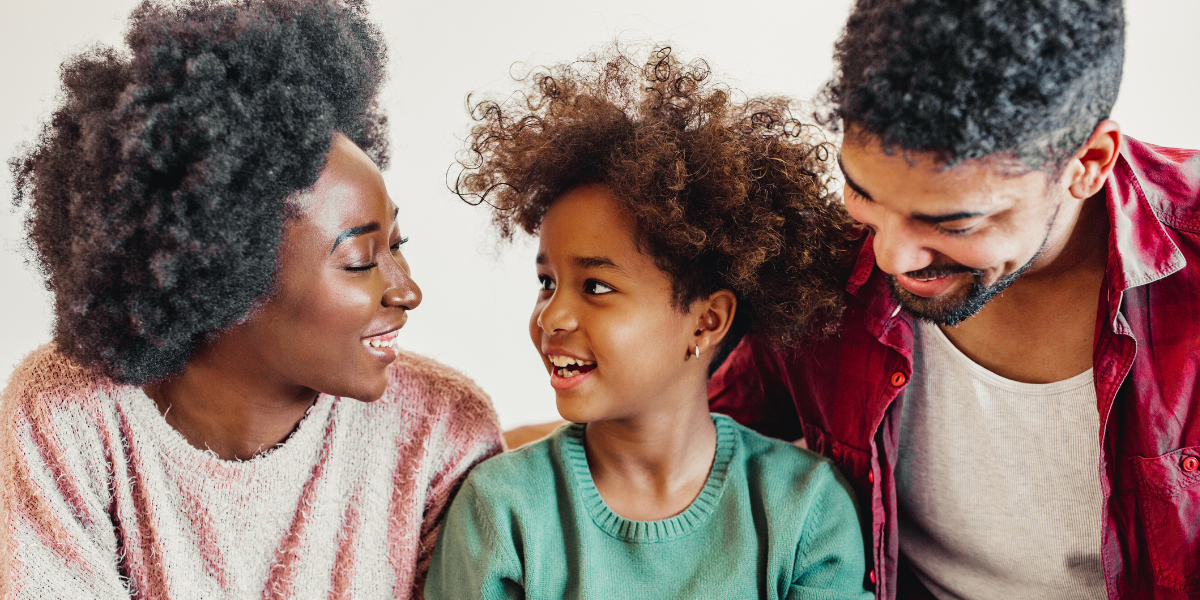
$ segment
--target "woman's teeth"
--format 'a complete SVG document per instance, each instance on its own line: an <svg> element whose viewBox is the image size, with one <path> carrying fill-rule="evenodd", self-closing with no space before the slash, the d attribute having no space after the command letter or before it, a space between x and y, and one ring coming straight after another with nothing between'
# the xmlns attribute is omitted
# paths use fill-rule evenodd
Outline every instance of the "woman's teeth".
<svg viewBox="0 0 1200 600"><path fill-rule="evenodd" d="M564 378L570 378L580 375L583 371L589 370L597 364L593 361L588 361L560 355L547 355L550 362L556 367L555 371L558 376ZM572 366L581 367L576 369L571 369Z"/></svg>
<svg viewBox="0 0 1200 600"><path fill-rule="evenodd" d="M361 340L364 346L375 348L395 348L397 337L392 337L389 339L382 339L379 337L373 337Z"/></svg>

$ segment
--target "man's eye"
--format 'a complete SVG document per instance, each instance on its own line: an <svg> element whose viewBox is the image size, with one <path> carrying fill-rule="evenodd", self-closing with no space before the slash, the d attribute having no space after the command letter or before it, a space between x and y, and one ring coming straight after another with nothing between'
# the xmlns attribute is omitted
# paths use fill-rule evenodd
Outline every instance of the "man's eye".
<svg viewBox="0 0 1200 600"><path fill-rule="evenodd" d="M598 295L609 293L614 291L612 288L601 282L594 280L588 280L584 285L584 291L589 294Z"/></svg>
<svg viewBox="0 0 1200 600"><path fill-rule="evenodd" d="M538 277L540 285L540 291L553 291L556 289L556 285L554 281L549 277L545 275L541 275Z"/></svg>
<svg viewBox="0 0 1200 600"><path fill-rule="evenodd" d="M937 226L938 233L954 237L960 237L969 234L973 228L953 229L940 226Z"/></svg>

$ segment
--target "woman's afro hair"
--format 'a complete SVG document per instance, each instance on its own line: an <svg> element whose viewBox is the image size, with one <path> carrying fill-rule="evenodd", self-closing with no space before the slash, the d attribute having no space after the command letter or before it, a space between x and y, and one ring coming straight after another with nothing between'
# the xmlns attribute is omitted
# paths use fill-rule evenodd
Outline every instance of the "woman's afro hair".
<svg viewBox="0 0 1200 600"><path fill-rule="evenodd" d="M1122 0L857 0L835 51L836 75L824 90L829 109L820 121L840 122L880 140L884 148L936 153L947 166L1000 153L1017 158L1029 168L1054 171L1089 138L1098 123L1109 116L1120 87L1124 55L1124 16Z"/></svg>
<svg viewBox="0 0 1200 600"><path fill-rule="evenodd" d="M55 301L57 346L70 357L124 383L140 384L178 373L205 337L236 324L272 289L275 263L290 196L315 184L335 131L344 133L383 167L387 158L385 121L375 102L385 71L385 46L359 0L189 0L171 3L147 0L133 10L125 40L129 51L97 47L69 59L61 66L62 91L58 106L34 143L9 163L16 182L15 204L28 205L27 236Z"/></svg>
<svg viewBox="0 0 1200 600"><path fill-rule="evenodd" d="M581 183L607 184L636 224L635 241L673 281L675 305L681 309L719 289L731 289L739 299L737 316L724 348L727 353L745 331L760 331L778 342L789 343L819 329L826 332L840 313L840 277L846 266L852 222L830 187L831 148L817 130L792 118L789 99L774 97L734 101L734 91L710 81L711 70L702 59L683 64L668 47L659 47L640 60L637 52L616 45L572 63L534 70L518 78L523 90L505 102L483 101L470 106L475 120L456 183L459 195L470 202L488 202L502 238L509 239L517 229L535 235L548 208L560 194Z"/></svg>

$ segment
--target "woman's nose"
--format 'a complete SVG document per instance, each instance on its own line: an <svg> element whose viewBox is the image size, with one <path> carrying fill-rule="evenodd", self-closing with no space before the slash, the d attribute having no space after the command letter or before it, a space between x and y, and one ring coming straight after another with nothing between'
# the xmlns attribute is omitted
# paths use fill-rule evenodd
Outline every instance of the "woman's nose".
<svg viewBox="0 0 1200 600"><path fill-rule="evenodd" d="M422 294L420 289L414 281L407 279L407 285L389 288L384 294L382 302L384 306L391 307L401 307L407 310L415 309L420 303L422 299Z"/></svg>
<svg viewBox="0 0 1200 600"><path fill-rule="evenodd" d="M383 294L382 304L387 307L399 307L409 310L415 309L422 301L422 293L419 287L410 275L408 263L400 256L391 264L387 274L389 287Z"/></svg>

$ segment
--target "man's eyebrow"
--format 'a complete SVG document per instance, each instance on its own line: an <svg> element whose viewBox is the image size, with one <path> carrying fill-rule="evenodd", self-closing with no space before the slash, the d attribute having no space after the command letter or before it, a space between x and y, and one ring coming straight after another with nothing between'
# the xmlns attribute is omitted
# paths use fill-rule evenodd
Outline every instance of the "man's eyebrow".
<svg viewBox="0 0 1200 600"><path fill-rule="evenodd" d="M858 185L848 174L843 164L841 154L839 151L837 158L838 166L843 176L846 185L851 188L854 192L868 201L872 201L874 200L871 195Z"/></svg>
<svg viewBox="0 0 1200 600"><path fill-rule="evenodd" d="M330 253L332 253L338 246L341 243L347 239L378 231L382 228L378 222L372 222L367 224L349 228L341 232L336 238Z"/></svg>
<svg viewBox="0 0 1200 600"><path fill-rule="evenodd" d="M936 224L945 222L949 222L981 216L987 213L979 212L968 212L949 213L945 215L927 215L918 213L914 213L912 217L920 221L932 224Z"/></svg>

